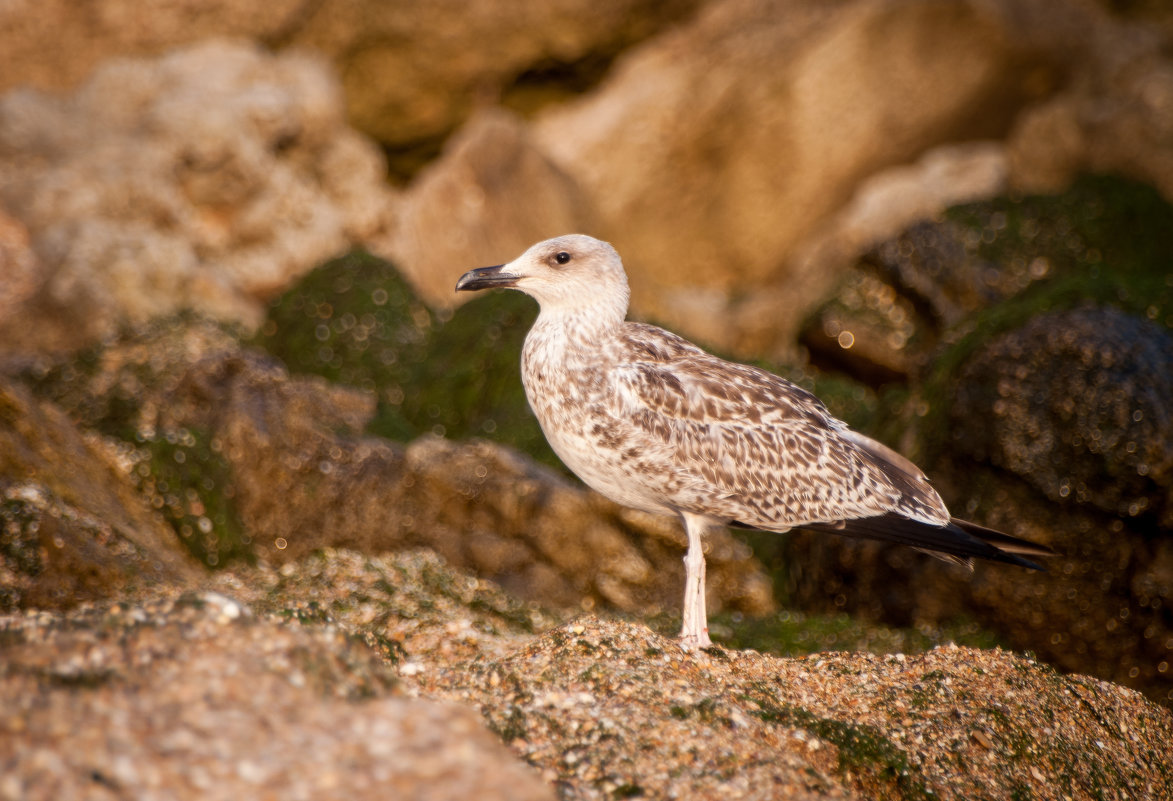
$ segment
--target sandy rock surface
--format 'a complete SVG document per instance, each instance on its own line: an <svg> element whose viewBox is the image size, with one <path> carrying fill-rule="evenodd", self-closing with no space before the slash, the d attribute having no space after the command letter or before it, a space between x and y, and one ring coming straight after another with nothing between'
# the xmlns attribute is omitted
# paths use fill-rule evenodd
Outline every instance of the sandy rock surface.
<svg viewBox="0 0 1173 801"><path fill-rule="evenodd" d="M119 797L227 798L266 791L296 798L412 797L417 798L749 798L904 799L1032 796L1040 799L1163 798L1173 792L1173 715L1131 691L1087 677L1064 676L1026 656L949 646L918 654L819 654L797 659L719 649L691 653L640 624L590 616L564 621L453 568L426 551L380 556L329 550L284 565L224 570L193 592L161 586L112 605L89 605L64 613L25 611L0 617L0 696L8 712L0 722L0 798Z"/></svg>
<svg viewBox="0 0 1173 801"><path fill-rule="evenodd" d="M1033 660L1002 652L947 647L919 655L820 654L797 660L719 649L692 655L642 627L585 617L549 632L503 659L487 659L419 679L423 691L478 705L494 730L573 799L642 794L650 797L793 798L1002 798L1023 795L1044 799L1107 797L1160 798L1173 791L1169 746L1173 717L1135 693L1086 677L1064 677Z"/></svg>
<svg viewBox="0 0 1173 801"><path fill-rule="evenodd" d="M425 799L468 797L550 800L554 794L490 734L473 711L455 705L402 697L390 666L362 642L328 626L305 628L256 618L248 607L221 594L202 592L152 602L91 609L61 617L32 613L0 620L6 638L0 692L6 712L0 727L0 797L7 799L150 797L232 799L257 795L322 799L407 797Z"/></svg>

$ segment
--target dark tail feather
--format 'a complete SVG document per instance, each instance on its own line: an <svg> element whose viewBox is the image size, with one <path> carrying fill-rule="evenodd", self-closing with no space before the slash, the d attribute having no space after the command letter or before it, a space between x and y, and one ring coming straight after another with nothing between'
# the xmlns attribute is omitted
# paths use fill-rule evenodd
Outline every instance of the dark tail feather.
<svg viewBox="0 0 1173 801"><path fill-rule="evenodd" d="M964 563L970 556L1017 565L1035 570L1046 571L1041 565L1016 555L1020 553L1042 556L1053 553L1050 548L954 518L949 525L940 526L909 519L895 513L887 513L879 516L826 523L806 524L801 528L867 539L872 539L906 545Z"/></svg>
<svg viewBox="0 0 1173 801"><path fill-rule="evenodd" d="M1044 557L1054 555L1054 551L1049 547L1023 539L1012 536L971 522L956 518L952 518L951 523L969 534L996 547L1000 550L1014 554L1040 556Z"/></svg>

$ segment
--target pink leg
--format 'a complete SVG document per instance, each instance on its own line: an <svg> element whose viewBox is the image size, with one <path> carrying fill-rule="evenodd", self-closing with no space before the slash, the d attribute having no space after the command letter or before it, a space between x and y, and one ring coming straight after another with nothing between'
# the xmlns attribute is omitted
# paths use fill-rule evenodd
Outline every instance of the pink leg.
<svg viewBox="0 0 1173 801"><path fill-rule="evenodd" d="M706 648L712 645L708 632L705 598L705 563L702 540L707 524L705 519L688 514L682 514L689 545L684 561L686 572L683 614L683 624L680 636L682 646L686 648Z"/></svg>

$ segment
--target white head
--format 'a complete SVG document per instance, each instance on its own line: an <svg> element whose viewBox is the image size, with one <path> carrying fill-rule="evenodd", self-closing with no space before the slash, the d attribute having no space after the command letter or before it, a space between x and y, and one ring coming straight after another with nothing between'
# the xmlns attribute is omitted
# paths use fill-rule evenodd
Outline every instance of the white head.
<svg viewBox="0 0 1173 801"><path fill-rule="evenodd" d="M625 319L629 298L629 289L620 257L610 244L585 235L573 234L538 242L508 264L472 270L462 275L456 286L456 291L472 291L494 287L514 288L536 298L544 314L582 313L601 314L617 323Z"/></svg>

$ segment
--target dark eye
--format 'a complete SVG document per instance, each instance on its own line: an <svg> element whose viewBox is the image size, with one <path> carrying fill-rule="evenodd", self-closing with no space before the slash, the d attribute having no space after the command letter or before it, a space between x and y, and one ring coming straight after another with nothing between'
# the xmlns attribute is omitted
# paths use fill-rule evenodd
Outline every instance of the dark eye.
<svg viewBox="0 0 1173 801"><path fill-rule="evenodd" d="M563 265L567 263L571 260L571 256L568 252L564 251L560 251L553 257L558 264Z"/></svg>

